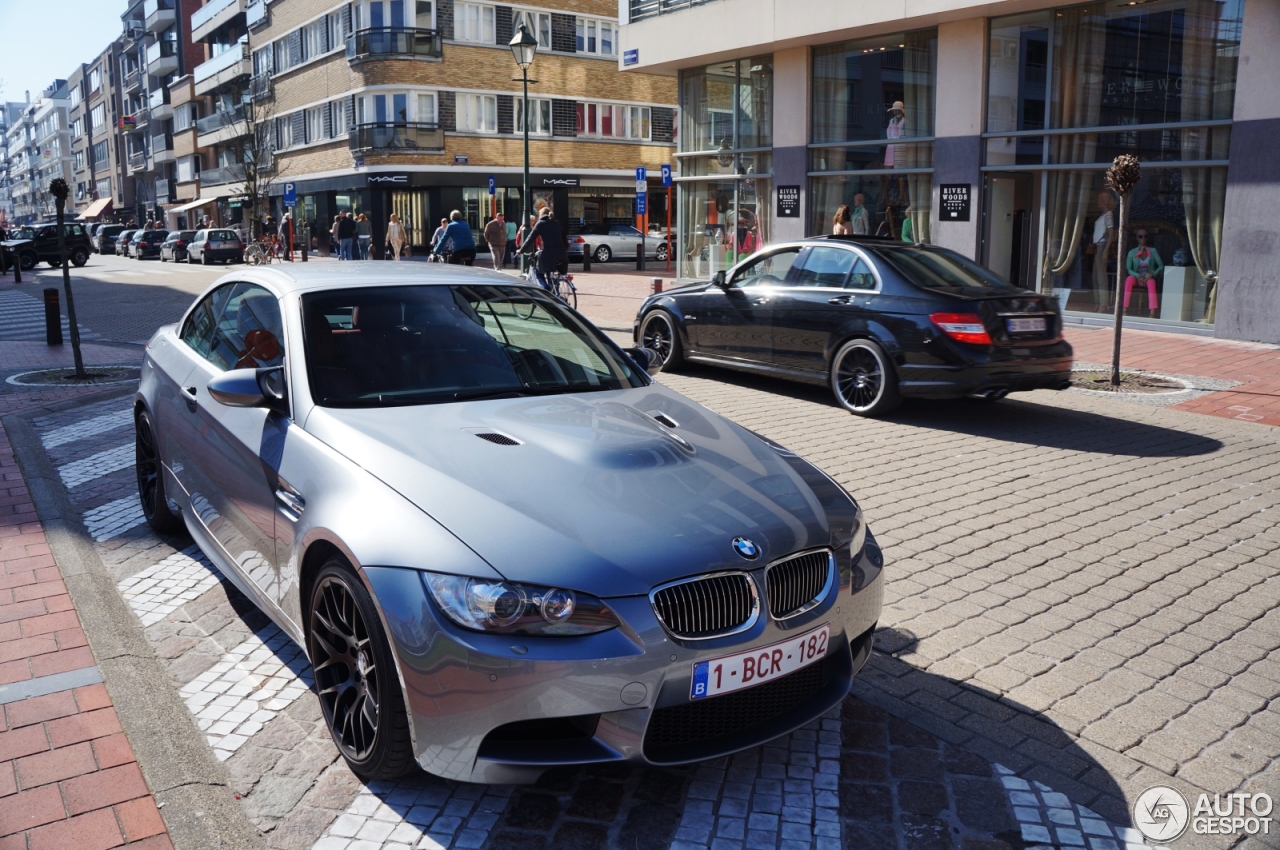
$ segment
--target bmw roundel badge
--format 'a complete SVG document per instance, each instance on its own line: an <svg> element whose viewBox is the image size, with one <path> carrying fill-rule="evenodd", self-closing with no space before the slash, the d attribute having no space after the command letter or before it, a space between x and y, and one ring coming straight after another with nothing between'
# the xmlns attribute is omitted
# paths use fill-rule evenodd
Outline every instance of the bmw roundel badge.
<svg viewBox="0 0 1280 850"><path fill-rule="evenodd" d="M737 537L732 540L732 545L735 551L743 558L747 560L753 560L757 559L760 553L760 549L754 542L747 538L743 537Z"/></svg>

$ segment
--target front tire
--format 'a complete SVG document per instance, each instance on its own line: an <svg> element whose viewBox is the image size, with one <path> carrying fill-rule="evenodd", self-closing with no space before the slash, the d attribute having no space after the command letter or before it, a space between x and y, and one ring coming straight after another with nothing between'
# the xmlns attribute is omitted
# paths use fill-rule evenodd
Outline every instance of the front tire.
<svg viewBox="0 0 1280 850"><path fill-rule="evenodd" d="M658 353L660 366L663 371L671 371L680 368L684 362L682 342L671 315L661 309L654 309L645 316L641 323L640 336L640 346Z"/></svg>
<svg viewBox="0 0 1280 850"><path fill-rule="evenodd" d="M871 417L885 415L897 407L901 401L896 373L882 348L871 340L857 339L844 343L833 360L830 375L830 386L840 404L848 411L858 416Z"/></svg>
<svg viewBox="0 0 1280 850"><path fill-rule="evenodd" d="M660 262L665 262L668 258L667 244L664 242L657 247L655 254L655 259Z"/></svg>
<svg viewBox="0 0 1280 850"><path fill-rule="evenodd" d="M70 257L71 263L77 268L82 267L87 263L89 258L87 250L82 247L73 250Z"/></svg>
<svg viewBox="0 0 1280 850"><path fill-rule="evenodd" d="M365 779L391 780L412 772L414 765L408 719L395 667L395 662L372 598L346 561L336 556L323 566L316 577L307 611L308 632L307 643L323 714L335 744L354 773Z"/></svg>
<svg viewBox="0 0 1280 850"><path fill-rule="evenodd" d="M595 261L602 263L608 263L612 258L612 251L607 245L601 245L596 248L594 252Z"/></svg>
<svg viewBox="0 0 1280 850"><path fill-rule="evenodd" d="M163 469L153 424L149 413L144 410L138 414L135 423L135 467L139 495L145 518L153 530L160 534L167 535L178 534L184 527L181 518L170 509L164 487Z"/></svg>

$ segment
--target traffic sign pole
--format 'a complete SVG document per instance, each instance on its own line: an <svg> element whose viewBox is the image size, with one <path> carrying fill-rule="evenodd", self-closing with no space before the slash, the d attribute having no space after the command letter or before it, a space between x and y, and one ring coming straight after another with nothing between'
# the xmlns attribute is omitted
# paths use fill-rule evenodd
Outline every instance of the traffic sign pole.
<svg viewBox="0 0 1280 850"><path fill-rule="evenodd" d="M645 257L647 245L647 171L645 166L638 166L635 171L636 183L636 205L637 227L641 233L641 239L637 259L637 270L645 270Z"/></svg>
<svg viewBox="0 0 1280 850"><path fill-rule="evenodd" d="M670 164L663 164L661 168L662 184L666 189L666 237L667 249L666 270L670 273L672 259L671 228L672 196L672 169Z"/></svg>

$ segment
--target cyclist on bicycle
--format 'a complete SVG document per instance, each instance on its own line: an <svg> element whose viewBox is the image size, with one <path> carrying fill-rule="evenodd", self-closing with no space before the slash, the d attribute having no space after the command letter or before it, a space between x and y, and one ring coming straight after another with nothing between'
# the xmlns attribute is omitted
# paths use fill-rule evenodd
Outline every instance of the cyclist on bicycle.
<svg viewBox="0 0 1280 850"><path fill-rule="evenodd" d="M451 246L451 253L447 256L446 261L451 264L472 265L476 252L475 242L469 225L464 219L460 210L455 210L450 213L450 219L434 251L438 256L445 250L447 246Z"/></svg>
<svg viewBox="0 0 1280 850"><path fill-rule="evenodd" d="M541 286L550 290L550 276L567 262L567 251L559 223L554 220L554 216L550 208L544 208L537 223L522 244L520 250L524 254L537 254L534 269L535 276Z"/></svg>

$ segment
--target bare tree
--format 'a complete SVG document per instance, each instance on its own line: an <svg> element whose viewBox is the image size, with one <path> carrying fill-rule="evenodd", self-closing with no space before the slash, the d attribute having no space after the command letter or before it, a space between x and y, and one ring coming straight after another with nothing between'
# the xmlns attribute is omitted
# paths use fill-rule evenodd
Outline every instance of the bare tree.
<svg viewBox="0 0 1280 850"><path fill-rule="evenodd" d="M1106 172L1106 184L1119 198L1119 219L1117 225L1117 273L1115 293L1111 384L1118 387L1121 383L1120 368L1121 336L1124 311L1122 296L1126 271L1125 236L1133 191L1141 179L1141 170L1138 158L1128 153L1115 157L1112 167Z"/></svg>
<svg viewBox="0 0 1280 850"><path fill-rule="evenodd" d="M243 133L230 143L241 170L240 176L243 186L241 194L245 196L250 239L261 235L261 224L267 213L271 190L286 173L274 156L276 144L276 123L274 99L270 95L269 81L262 86L265 91L255 91L255 83L251 82L249 96L243 104Z"/></svg>

